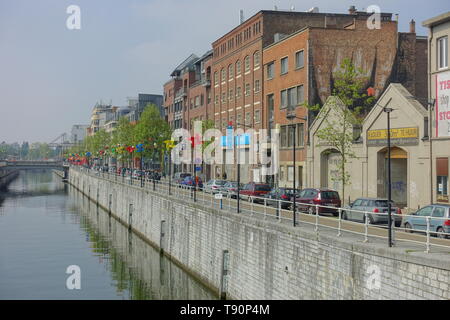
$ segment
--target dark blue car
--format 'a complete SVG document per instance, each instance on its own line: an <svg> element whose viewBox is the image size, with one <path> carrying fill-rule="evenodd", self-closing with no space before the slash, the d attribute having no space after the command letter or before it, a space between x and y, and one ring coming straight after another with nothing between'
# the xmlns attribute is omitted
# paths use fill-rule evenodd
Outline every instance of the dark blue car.
<svg viewBox="0 0 450 320"><path fill-rule="evenodd" d="M181 183L181 185L190 186L194 186L195 184L195 177L193 176L186 176ZM203 188L203 183L200 177L197 177L197 182L198 180L197 187Z"/></svg>

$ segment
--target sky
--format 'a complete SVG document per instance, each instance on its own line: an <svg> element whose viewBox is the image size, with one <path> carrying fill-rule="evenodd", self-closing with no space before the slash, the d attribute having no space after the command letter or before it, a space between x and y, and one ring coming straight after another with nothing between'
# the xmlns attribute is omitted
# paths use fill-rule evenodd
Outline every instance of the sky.
<svg viewBox="0 0 450 320"><path fill-rule="evenodd" d="M421 25L422 21L450 10L449 0L376 0L364 1L308 0L302 1L286 0L126 0L0 0L0 142L50 142L65 132L69 133L73 124L89 124L91 108L100 101L120 106L126 106L126 97L133 97L140 93L162 94L164 83L169 80L171 71L192 53L201 55L211 48L211 43L239 24L239 10L243 8L245 20L261 10L272 10L275 4L279 10L289 10L293 5L296 11L304 11L316 5L321 12L347 13L349 6L354 4L359 11L371 5L378 5L382 12L399 13L399 31L408 31L410 19L416 20L417 35L427 35L427 31ZM66 12L69 5L77 5L80 9L81 25L79 30L67 29L66 22L70 15Z"/></svg>

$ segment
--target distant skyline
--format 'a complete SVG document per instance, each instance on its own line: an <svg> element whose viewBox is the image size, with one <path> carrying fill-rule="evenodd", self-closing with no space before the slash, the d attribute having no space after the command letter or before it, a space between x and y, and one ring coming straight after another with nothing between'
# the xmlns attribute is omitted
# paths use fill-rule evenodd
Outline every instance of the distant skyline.
<svg viewBox="0 0 450 320"><path fill-rule="evenodd" d="M92 107L99 101L125 107L127 97L134 97L141 93L162 94L164 83L169 80L171 71L191 53L201 55L211 48L211 43L239 24L239 10L243 8L245 20L261 10L273 10L275 4L279 10L289 10L293 4L296 11L305 11L314 6L319 7L320 12L347 13L350 6L355 5L358 11L377 4L382 11L399 15L399 32L409 31L409 20L415 19L417 35L427 36L427 30L421 26L422 21L448 11L450 7L447 0L419 1L396 0L358 1L313 0L309 1L239 0L222 1L202 0L132 0L128 1L88 0L42 0L38 1L20 0L1 0L0 5L0 142L50 142L64 132L69 133L73 124L89 124ZM66 10L69 5L78 5L81 10L81 30L69 30L66 26L67 15Z"/></svg>

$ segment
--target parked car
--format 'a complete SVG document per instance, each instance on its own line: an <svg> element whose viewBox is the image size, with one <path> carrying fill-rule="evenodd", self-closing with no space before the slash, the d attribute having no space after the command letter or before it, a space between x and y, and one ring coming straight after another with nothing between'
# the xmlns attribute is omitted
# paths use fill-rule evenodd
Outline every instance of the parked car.
<svg viewBox="0 0 450 320"><path fill-rule="evenodd" d="M280 207L283 209L287 209L292 206L293 188L289 188L282 187L278 188L273 189L263 197L267 198L266 203L269 206L278 207L278 203L280 199L281 201ZM299 197L300 190L296 190L297 197Z"/></svg>
<svg viewBox="0 0 450 320"><path fill-rule="evenodd" d="M203 188L203 183L201 178L197 176L197 177L192 176L188 176L184 178L184 179L181 183L181 185L190 186L195 186L195 177L197 180L197 187L202 188Z"/></svg>
<svg viewBox="0 0 450 320"><path fill-rule="evenodd" d="M371 212L367 215L370 224L387 224L388 220L388 200L380 198L358 198L352 203L348 206L346 206L342 212L342 219L365 223L366 216L364 212ZM400 208L397 207L393 201L391 201L391 213L396 215L392 215L393 221L395 221L395 226L400 228L402 221L402 216L398 216L401 212Z"/></svg>
<svg viewBox="0 0 450 320"><path fill-rule="evenodd" d="M440 238L450 238L450 205L437 204L433 204L422 208L418 211L404 217L404 227L406 232L410 232L417 231L426 232L427 228L427 217L430 217L430 232L437 232L437 236Z"/></svg>
<svg viewBox="0 0 450 320"><path fill-rule="evenodd" d="M326 213L331 213L335 216L339 215L338 208L341 207L341 201L338 192L333 190L320 188L317 189L313 188L302 189L296 200L296 204L299 211L306 212L310 214L316 214L316 208L314 205L326 206L328 208L319 207L318 212L319 214Z"/></svg>
<svg viewBox="0 0 450 320"><path fill-rule="evenodd" d="M232 198L237 198L237 191L238 183L233 181L227 181L221 188L220 190L223 194L228 196L228 195ZM240 184L240 189L241 191L244 187L244 186L241 182Z"/></svg>
<svg viewBox="0 0 450 320"><path fill-rule="evenodd" d="M204 191L208 193L212 193L213 194L221 192L221 188L225 185L227 181L223 180L212 179L207 182L204 187Z"/></svg>
<svg viewBox="0 0 450 320"><path fill-rule="evenodd" d="M266 184L251 182L246 184L242 190L240 190L240 194L239 195L241 199L246 199L247 201L251 201L252 197L259 197L254 199L254 202L258 202L260 203L264 201L261 199L263 196L271 191L271 186L268 184Z"/></svg>
<svg viewBox="0 0 450 320"><path fill-rule="evenodd" d="M192 175L191 173L183 172L178 172L174 174L173 178L173 182L176 184L181 184L181 183L184 179L185 178Z"/></svg>

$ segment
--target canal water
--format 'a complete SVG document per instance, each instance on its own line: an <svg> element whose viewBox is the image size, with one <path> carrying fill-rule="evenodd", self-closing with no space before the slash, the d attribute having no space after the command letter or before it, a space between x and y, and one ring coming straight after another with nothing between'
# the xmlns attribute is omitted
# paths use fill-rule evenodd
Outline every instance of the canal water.
<svg viewBox="0 0 450 320"><path fill-rule="evenodd" d="M9 185L8 192L0 194L0 299L149 299L154 300L165 299L169 300L190 299L217 299L217 296L133 233L73 188L61 182L61 179L50 171L29 171L20 173L18 178ZM68 289L79 283L80 289ZM67 273L69 266L77 266L72 269Z"/></svg>

